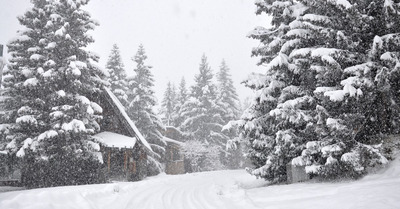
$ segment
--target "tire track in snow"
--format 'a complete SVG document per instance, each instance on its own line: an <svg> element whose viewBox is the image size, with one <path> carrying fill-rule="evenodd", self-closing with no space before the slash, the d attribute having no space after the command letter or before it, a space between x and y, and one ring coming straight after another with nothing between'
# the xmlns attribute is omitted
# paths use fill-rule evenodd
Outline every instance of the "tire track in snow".
<svg viewBox="0 0 400 209"><path fill-rule="evenodd" d="M207 176L202 176L208 174L191 174L172 176L165 176L152 178L143 182L134 182L135 186L125 191L116 201L121 203L118 199L124 200L128 199L121 208L131 208L138 205L140 208L153 209L171 208L178 209L186 209L190 208L201 209L229 209L242 208L246 205L246 208L257 208L248 206L255 205L250 203L249 202L245 192L235 184L235 180L224 175L217 178L212 173ZM227 188L219 185L224 185L229 184L233 187ZM238 198L238 200L232 200L232 197Z"/></svg>

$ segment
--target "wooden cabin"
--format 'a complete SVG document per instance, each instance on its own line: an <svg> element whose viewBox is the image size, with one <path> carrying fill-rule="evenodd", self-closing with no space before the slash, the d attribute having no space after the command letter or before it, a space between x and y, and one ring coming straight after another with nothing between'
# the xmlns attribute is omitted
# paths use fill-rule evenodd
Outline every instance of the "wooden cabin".
<svg viewBox="0 0 400 209"><path fill-rule="evenodd" d="M124 108L116 96L108 88L104 88L103 94L99 96L96 102L103 108L103 119L100 124L102 132L95 135L94 136L100 144L100 153L101 151L103 161L106 167L106 173L110 181L135 181L143 179L147 173L147 155L152 155L153 152L149 144L141 134L133 122L128 116Z"/></svg>

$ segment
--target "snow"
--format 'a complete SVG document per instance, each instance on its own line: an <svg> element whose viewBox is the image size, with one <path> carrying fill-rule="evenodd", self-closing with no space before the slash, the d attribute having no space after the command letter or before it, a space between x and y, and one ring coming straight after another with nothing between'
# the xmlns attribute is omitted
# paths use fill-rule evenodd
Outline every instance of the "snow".
<svg viewBox="0 0 400 209"><path fill-rule="evenodd" d="M168 142L180 145L181 146L185 145L183 144L185 143L169 138L164 136L163 139L165 142Z"/></svg>
<svg viewBox="0 0 400 209"><path fill-rule="evenodd" d="M324 23L330 22L329 17L320 15L310 14L304 14L306 15L302 16L302 19L305 20L311 21L322 22L326 22Z"/></svg>
<svg viewBox="0 0 400 209"><path fill-rule="evenodd" d="M61 97L65 97L66 95L66 94L64 90L60 90L56 92L58 96L59 95Z"/></svg>
<svg viewBox="0 0 400 209"><path fill-rule="evenodd" d="M293 158L291 162L292 165L299 166L304 166L306 164L301 156L295 158Z"/></svg>
<svg viewBox="0 0 400 209"><path fill-rule="evenodd" d="M44 63L45 66L49 66L52 67L56 65L55 61L53 60L49 60Z"/></svg>
<svg viewBox="0 0 400 209"><path fill-rule="evenodd" d="M276 67L280 67L287 66L288 64L288 59L289 59L285 54L281 53L279 53L278 56L277 56L267 65L265 70L268 71Z"/></svg>
<svg viewBox="0 0 400 209"><path fill-rule="evenodd" d="M50 131L46 131L38 136L38 141L45 140L43 139L48 139L58 136L58 133L54 130L48 130Z"/></svg>
<svg viewBox="0 0 400 209"><path fill-rule="evenodd" d="M133 121L131 120L125 111L125 109L116 96L106 87L104 89L109 96L110 96L114 103L122 114L125 119L129 124L136 134L138 138L146 148L147 148L151 151L153 151L150 146L150 145L145 139L137 128Z"/></svg>
<svg viewBox="0 0 400 209"><path fill-rule="evenodd" d="M30 78L26 80L23 85L26 86L36 86L38 84L38 80L35 78Z"/></svg>
<svg viewBox="0 0 400 209"><path fill-rule="evenodd" d="M0 208L56 209L61 208L77 209L108 208L120 209L125 208L148 208L161 209L165 208L184 209L190 208L195 209L200 208L215 209L255 209L266 208L271 209L286 208L329 209L344 208L348 209L357 208L373 209L377 208L382 209L397 208L400 204L400 160L396 158L390 167L357 181L350 181L319 183L309 182L286 185L280 185L268 186L264 180L258 179L241 170L205 172L170 176L163 174L137 182L120 182L105 184L48 188L0 193Z"/></svg>
<svg viewBox="0 0 400 209"><path fill-rule="evenodd" d="M107 147L126 148L133 148L135 145L137 140L133 137L129 137L124 135L119 134L110 132L102 132L100 133L92 136Z"/></svg>
<svg viewBox="0 0 400 209"><path fill-rule="evenodd" d="M24 123L36 124L37 122L37 120L31 115L26 115L22 116L16 119L16 122L17 124Z"/></svg>
<svg viewBox="0 0 400 209"><path fill-rule="evenodd" d="M102 107L100 107L97 103L93 102L91 102L91 107L94 111L94 112L98 113L102 113L103 111Z"/></svg>
<svg viewBox="0 0 400 209"><path fill-rule="evenodd" d="M86 130L86 128L83 122L79 120L75 119L72 120L72 121L68 123L64 123L62 126L62 129L66 131L72 131L76 133L81 132Z"/></svg>
<svg viewBox="0 0 400 209"><path fill-rule="evenodd" d="M343 101L344 98L346 93L342 90L337 90L333 91L328 91L324 93L324 95L329 97L331 101Z"/></svg>
<svg viewBox="0 0 400 209"><path fill-rule="evenodd" d="M64 113L61 111L53 111L55 112L51 112L50 115L51 119L58 119L64 116Z"/></svg>
<svg viewBox="0 0 400 209"><path fill-rule="evenodd" d="M338 162L339 161L331 156L330 155L327 159L326 163L325 164L325 165L334 164Z"/></svg>
<svg viewBox="0 0 400 209"><path fill-rule="evenodd" d="M54 42L49 42L51 43L47 43L49 44L44 48L48 49L52 49L56 47L58 45Z"/></svg>
<svg viewBox="0 0 400 209"><path fill-rule="evenodd" d="M59 18L61 19L61 16L57 14L52 14L51 13L50 18L52 21L57 21L58 17Z"/></svg>
<svg viewBox="0 0 400 209"><path fill-rule="evenodd" d="M305 169L306 173L309 174L314 173L318 173L318 169L319 170L321 166L317 165L309 165L311 166L306 166Z"/></svg>
<svg viewBox="0 0 400 209"><path fill-rule="evenodd" d="M343 125L342 125L340 120L331 118L328 118L326 121L326 125L332 129L335 129L341 131L339 130L344 130L346 127Z"/></svg>
<svg viewBox="0 0 400 209"><path fill-rule="evenodd" d="M38 54L34 54L30 56L30 59L33 60L39 60L43 58L43 56Z"/></svg>
<svg viewBox="0 0 400 209"><path fill-rule="evenodd" d="M328 145L322 148L321 151L324 155L327 155L329 153L339 152L343 150L337 145L335 144L333 145Z"/></svg>
<svg viewBox="0 0 400 209"><path fill-rule="evenodd" d="M353 6L346 0L336 0L336 4L339 5L343 6L347 9L348 9Z"/></svg>
<svg viewBox="0 0 400 209"><path fill-rule="evenodd" d="M81 95L77 95L76 98L81 103L85 105L90 105L91 104L90 100L86 97Z"/></svg>
<svg viewBox="0 0 400 209"><path fill-rule="evenodd" d="M32 47L27 49L28 52L35 52L40 50L40 47L39 47L35 46L37 47Z"/></svg>
<svg viewBox="0 0 400 209"><path fill-rule="evenodd" d="M63 36L66 31L67 30L63 27L65 26L63 26L55 32L55 35L58 36Z"/></svg>
<svg viewBox="0 0 400 209"><path fill-rule="evenodd" d="M49 70L48 70L42 74L42 76L48 78L52 76L53 72L53 70L51 69Z"/></svg>

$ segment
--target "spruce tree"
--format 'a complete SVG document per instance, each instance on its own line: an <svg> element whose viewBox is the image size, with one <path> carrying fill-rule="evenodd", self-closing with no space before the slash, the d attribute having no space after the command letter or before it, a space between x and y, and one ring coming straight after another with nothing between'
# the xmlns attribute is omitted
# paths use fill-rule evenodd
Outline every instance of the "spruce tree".
<svg viewBox="0 0 400 209"><path fill-rule="evenodd" d="M240 114L239 106L240 102L230 74L229 73L230 70L225 61L226 60L222 60L219 70L217 74L217 81L218 91L217 100L218 108L222 117L223 121L220 125L224 126L229 123L229 121L235 120L239 118ZM238 147L238 149L232 149L226 150L225 154L221 156L223 164L227 165L230 168L236 168L240 167L240 164L244 161L243 154L241 151L241 147ZM226 142L230 141L235 140L238 136L236 129L225 129L220 133Z"/></svg>
<svg viewBox="0 0 400 209"><path fill-rule="evenodd" d="M324 5L322 1L309 2L310 10L317 14L329 16L336 23L339 19L342 24L338 28L335 47L345 52L350 60L346 62L344 58L333 60L338 63L336 69L340 69L335 83L328 83L328 74L321 83L321 87L316 88L316 97L321 101L318 107L318 127L316 131L319 135L319 140L308 143L302 155L296 159L297 163L317 167L312 172L332 179L338 176L345 176L358 177L366 173L366 168L374 166L378 164L387 163L387 159L383 156L382 147L379 141L381 136L398 133L397 123L399 115L397 82L398 78L397 53L392 53L399 48L397 33L398 33L399 5L392 2L376 1L367 1L357 4L331 2L322 13L317 6Z"/></svg>
<svg viewBox="0 0 400 209"><path fill-rule="evenodd" d="M96 121L101 118L102 108L91 99L93 95L98 94L105 83L102 79L105 75L96 65L98 57L84 48L95 40L87 32L94 29L97 23L91 19L89 13L81 9L89 1L56 1L32 0L33 8L29 9L23 16L18 17L19 23L25 27L18 36L8 44L9 51L11 55L10 64L4 73L4 84L5 108L11 123L8 136L4 139L8 142L6 148L10 154L15 154L24 160L22 179L26 186L34 187L89 183L98 182L99 161L96 154L99 149L91 136L99 130L99 126Z"/></svg>
<svg viewBox="0 0 400 209"><path fill-rule="evenodd" d="M114 93L124 106L127 106L128 102L128 98L126 93L128 89L128 86L126 78L126 74L118 46L114 44L106 64L106 69L108 70L109 76L108 80L111 85L111 89L113 93Z"/></svg>
<svg viewBox="0 0 400 209"><path fill-rule="evenodd" d="M221 63L219 72L217 73L218 89L218 101L221 107L222 112L223 110L222 116L225 124L232 120L236 119L239 117L240 111L238 106L240 102L239 101L235 86L234 86L233 82L229 73L230 70L225 61L224 59Z"/></svg>
<svg viewBox="0 0 400 209"><path fill-rule="evenodd" d="M212 71L208 64L206 56L203 54L199 68L200 73L195 76L195 85L191 87L191 91L189 99L185 103L182 108L182 116L186 118L182 125L183 130L191 136L192 140L198 141L211 148L216 148L221 155L224 151L226 141L226 137L221 134L223 120L220 114L220 110L217 105L217 96L216 85L212 82L213 76ZM216 162L214 169L218 169L221 165L220 162Z"/></svg>
<svg viewBox="0 0 400 209"><path fill-rule="evenodd" d="M301 35L294 31L290 35L291 23L306 10L305 6L296 1L287 0L275 5L272 1L257 1L257 14L264 12L272 17L272 28L257 27L250 35L250 37L261 41L262 45L253 50L253 56L261 56L260 65L266 65L265 74L253 74L245 81L246 85L257 92L253 104L245 111L239 124L241 133L249 146L248 156L256 168L249 170L252 174L266 179L272 182L286 181L286 164L300 154L303 143L306 139L313 139L309 124L312 124L315 102L312 96L315 75L307 67L307 60L298 60L289 58L291 51L297 47L302 46Z"/></svg>
<svg viewBox="0 0 400 209"><path fill-rule="evenodd" d="M175 88L173 84L170 83L172 82L168 82L167 87L164 93L164 97L161 104L161 108L160 112L163 116L163 122L168 126L172 126L173 124L173 117L175 109L175 102L176 98Z"/></svg>
<svg viewBox="0 0 400 209"><path fill-rule="evenodd" d="M386 107L372 108L380 98L379 83L387 83L380 69L371 61L375 46L384 46L375 35L379 34L372 25L384 25L394 30L394 22L384 22L393 17L389 15L384 18L375 18L380 16L373 9L377 4L380 12L393 11L384 6L383 1L370 1L352 5L346 1L301 0L303 1L287 1L283 4L276 4L272 1L257 2L257 13L265 12L273 17L272 22L273 27L269 29L258 27L251 33L250 37L260 40L263 45L253 50L253 55L261 57L260 64L266 64L266 74L252 74L245 83L249 87L258 91L255 101L236 124L240 126L240 131L250 146L249 155L255 167L251 172L273 182L286 181L286 164L305 165L307 172L327 177L340 177L346 175L356 177L365 173L366 167L388 162L381 152L379 146L374 145L374 140L367 139L379 133L388 133L385 129L374 125L375 117L381 111L390 110L393 114L397 111L395 103L385 102ZM399 116L395 114L391 116L383 116L379 121L393 120ZM392 98L395 102L395 97L386 96Z"/></svg>
<svg viewBox="0 0 400 209"><path fill-rule="evenodd" d="M173 116L174 126L180 129L181 129L181 126L185 119L185 118L182 113L183 111L183 106L187 100L189 95L188 96L188 91L186 87L186 82L184 78L183 76L179 85L178 91L176 95L176 99L177 101L174 108L174 112Z"/></svg>
<svg viewBox="0 0 400 209"><path fill-rule="evenodd" d="M152 67L146 64L145 62L147 58L143 45L140 45L138 50L133 59L136 64L135 73L134 77L128 79L129 90L128 97L129 104L127 113L133 121L145 138L150 143L151 147L155 153L154 156L148 156L148 175L155 175L161 172L163 167L162 164L164 157L166 144L160 131L165 129L160 118L154 113L153 109L156 104L156 99L152 88L154 85L154 80L150 70Z"/></svg>

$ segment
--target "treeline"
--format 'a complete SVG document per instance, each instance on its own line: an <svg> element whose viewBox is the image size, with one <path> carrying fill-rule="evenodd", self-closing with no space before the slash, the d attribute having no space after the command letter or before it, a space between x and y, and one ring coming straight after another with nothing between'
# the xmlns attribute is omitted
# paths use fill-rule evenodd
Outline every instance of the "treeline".
<svg viewBox="0 0 400 209"><path fill-rule="evenodd" d="M194 84L187 90L185 78L182 78L177 89L174 83L169 82L165 91L161 106L160 112L164 123L177 129L185 136L186 140L184 151L185 156L190 162L193 170L197 171L212 170L226 168L238 168L243 162L243 157L240 151L230 151L226 149L226 142L238 136L235 130L223 130L223 126L231 120L237 119L240 115L241 111L238 96L229 72L229 68L224 60L220 64L218 73L214 74L207 61L207 57L203 55L200 62L198 74L194 76Z"/></svg>

